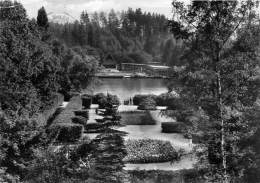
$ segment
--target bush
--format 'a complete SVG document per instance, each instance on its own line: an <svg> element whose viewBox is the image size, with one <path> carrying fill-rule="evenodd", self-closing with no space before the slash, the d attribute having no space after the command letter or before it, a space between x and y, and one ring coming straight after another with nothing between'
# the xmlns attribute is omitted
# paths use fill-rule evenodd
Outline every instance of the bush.
<svg viewBox="0 0 260 183"><path fill-rule="evenodd" d="M143 100L147 98L151 98L155 100L156 100L156 97L158 96L154 95L135 95L133 99L133 104L136 105L140 105L140 104Z"/></svg>
<svg viewBox="0 0 260 183"><path fill-rule="evenodd" d="M141 110L156 110L156 103L154 99L150 97L149 97L147 98L146 98L139 104L138 109Z"/></svg>
<svg viewBox="0 0 260 183"><path fill-rule="evenodd" d="M85 126L87 123L87 119L85 117L81 116L74 116L76 117L72 117L72 123L79 124Z"/></svg>
<svg viewBox="0 0 260 183"><path fill-rule="evenodd" d="M158 106L169 106L172 104L170 103L175 103L176 99L177 101L178 99L175 94L171 93L164 93L156 97L156 102Z"/></svg>
<svg viewBox="0 0 260 183"><path fill-rule="evenodd" d="M127 162L134 163L147 163L166 162L178 159L177 158L177 153L170 143L169 141L156 140L148 139L141 139L139 140L128 140L126 141L126 145L127 155L124 160Z"/></svg>
<svg viewBox="0 0 260 183"><path fill-rule="evenodd" d="M72 125L65 124L61 124L59 125L51 128L55 131L54 132L58 134L56 140L58 142L75 142L79 140L82 136L83 131L83 127L82 125L70 124Z"/></svg>
<svg viewBox="0 0 260 183"><path fill-rule="evenodd" d="M155 125L156 123L156 122L151 116L150 112L148 111L128 111L130 112L124 111L126 112L121 112L120 115L122 116L122 120L121 121L123 125Z"/></svg>
<svg viewBox="0 0 260 183"><path fill-rule="evenodd" d="M109 105L120 105L120 101L118 97L115 95L108 94L106 95L102 93L97 93L99 94L94 95L92 102L93 104L97 104L100 106L98 107L103 109L105 108Z"/></svg>
<svg viewBox="0 0 260 183"><path fill-rule="evenodd" d="M106 99L106 95L103 93L98 93L94 95L92 99L92 103L95 104L99 104L100 102L100 100Z"/></svg>
<svg viewBox="0 0 260 183"><path fill-rule="evenodd" d="M89 119L89 111L87 110L76 110L78 111L74 111L74 114L77 116L81 116L87 119Z"/></svg>
<svg viewBox="0 0 260 183"><path fill-rule="evenodd" d="M162 132L165 133L181 133L185 130L184 125L183 123L177 122L163 122L162 124L161 122Z"/></svg>
<svg viewBox="0 0 260 183"><path fill-rule="evenodd" d="M82 101L82 106L86 109L90 109L90 107L92 103L92 96L87 94L83 94L81 97Z"/></svg>

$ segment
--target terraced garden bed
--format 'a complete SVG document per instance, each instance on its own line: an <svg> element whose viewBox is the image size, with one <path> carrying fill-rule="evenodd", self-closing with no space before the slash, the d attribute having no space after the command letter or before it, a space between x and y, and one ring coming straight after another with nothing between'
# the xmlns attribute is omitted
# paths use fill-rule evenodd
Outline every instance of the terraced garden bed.
<svg viewBox="0 0 260 183"><path fill-rule="evenodd" d="M127 140L125 143L126 148L127 152L127 156L125 157L124 161L130 163L147 163L166 162L176 160L178 157L178 155L175 149L174 149L169 141L156 140L148 139L139 139L137 140Z"/></svg>

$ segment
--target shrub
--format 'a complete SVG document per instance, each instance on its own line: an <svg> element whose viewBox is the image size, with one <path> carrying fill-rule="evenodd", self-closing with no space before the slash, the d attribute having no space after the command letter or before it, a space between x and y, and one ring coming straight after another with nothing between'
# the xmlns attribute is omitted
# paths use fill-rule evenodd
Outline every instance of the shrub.
<svg viewBox="0 0 260 183"><path fill-rule="evenodd" d="M58 142L75 142L81 138L82 136L83 131L83 127L82 125L70 124L71 125L65 124L60 124L60 125L53 127L55 133L56 132L58 134L56 140Z"/></svg>
<svg viewBox="0 0 260 183"><path fill-rule="evenodd" d="M165 133L182 133L184 130L184 124L179 122L163 122L162 124L161 122L162 132Z"/></svg>
<svg viewBox="0 0 260 183"><path fill-rule="evenodd" d="M89 119L89 111L87 110L76 110L78 111L74 111L74 114L77 116L81 116L87 119Z"/></svg>
<svg viewBox="0 0 260 183"><path fill-rule="evenodd" d="M177 100L178 100L178 99L175 94L171 93L164 93L156 97L156 102L158 106L170 106L172 102L173 102Z"/></svg>
<svg viewBox="0 0 260 183"><path fill-rule="evenodd" d="M156 103L154 99L150 97L149 97L147 98L146 98L139 104L138 109L141 110L156 110Z"/></svg>
<svg viewBox="0 0 260 183"><path fill-rule="evenodd" d="M72 122L76 124L79 124L85 126L87 123L87 119L85 117L81 116L74 116L76 117L72 117Z"/></svg>
<svg viewBox="0 0 260 183"><path fill-rule="evenodd" d="M100 93L96 94L93 98L93 104L97 104L100 106L98 107L103 109L107 107L107 106L120 105L120 101L118 97L115 95L108 94L106 95L102 93Z"/></svg>
<svg viewBox="0 0 260 183"><path fill-rule="evenodd" d="M124 111L126 112L121 112L120 115L122 116L122 120L121 120L124 125L155 125L156 123L156 122L151 116L150 112L148 111L128 111L130 112Z"/></svg>
<svg viewBox="0 0 260 183"><path fill-rule="evenodd" d="M154 95L135 95L133 99L133 104L136 105L140 105L140 104L143 100L147 98L151 98L155 100L156 100L156 97L158 96Z"/></svg>
<svg viewBox="0 0 260 183"><path fill-rule="evenodd" d="M84 96L83 94L81 98L82 100L82 105L85 109L89 109L91 105L92 101L92 96L90 95L84 94Z"/></svg>
<svg viewBox="0 0 260 183"><path fill-rule="evenodd" d="M148 139L142 139L138 140L127 140L126 143L127 156L124 160L127 162L134 163L146 163L165 162L175 160L177 157L177 153L170 143L169 141L156 140Z"/></svg>
<svg viewBox="0 0 260 183"><path fill-rule="evenodd" d="M92 99L92 103L95 104L99 104L101 100L102 100L106 99L106 95L103 93L98 93L94 95Z"/></svg>

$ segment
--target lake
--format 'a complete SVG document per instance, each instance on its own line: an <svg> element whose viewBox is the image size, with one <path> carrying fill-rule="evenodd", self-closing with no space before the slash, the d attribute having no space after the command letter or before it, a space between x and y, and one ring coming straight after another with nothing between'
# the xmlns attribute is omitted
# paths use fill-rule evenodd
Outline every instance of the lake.
<svg viewBox="0 0 260 183"><path fill-rule="evenodd" d="M152 94L159 95L159 94L167 92L166 81L165 79L145 78L100 78L100 82L93 90L94 93L108 93L116 95L120 98L121 101L128 100L131 96L132 98L137 94Z"/></svg>

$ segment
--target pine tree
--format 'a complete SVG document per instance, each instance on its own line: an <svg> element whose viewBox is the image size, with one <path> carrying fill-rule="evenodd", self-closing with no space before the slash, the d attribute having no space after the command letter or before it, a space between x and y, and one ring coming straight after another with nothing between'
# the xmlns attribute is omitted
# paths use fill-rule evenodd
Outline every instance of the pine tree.
<svg viewBox="0 0 260 183"><path fill-rule="evenodd" d="M49 25L48 20L47 14L44 7L43 7L38 10L37 21L38 26L42 27L46 29L47 29Z"/></svg>

